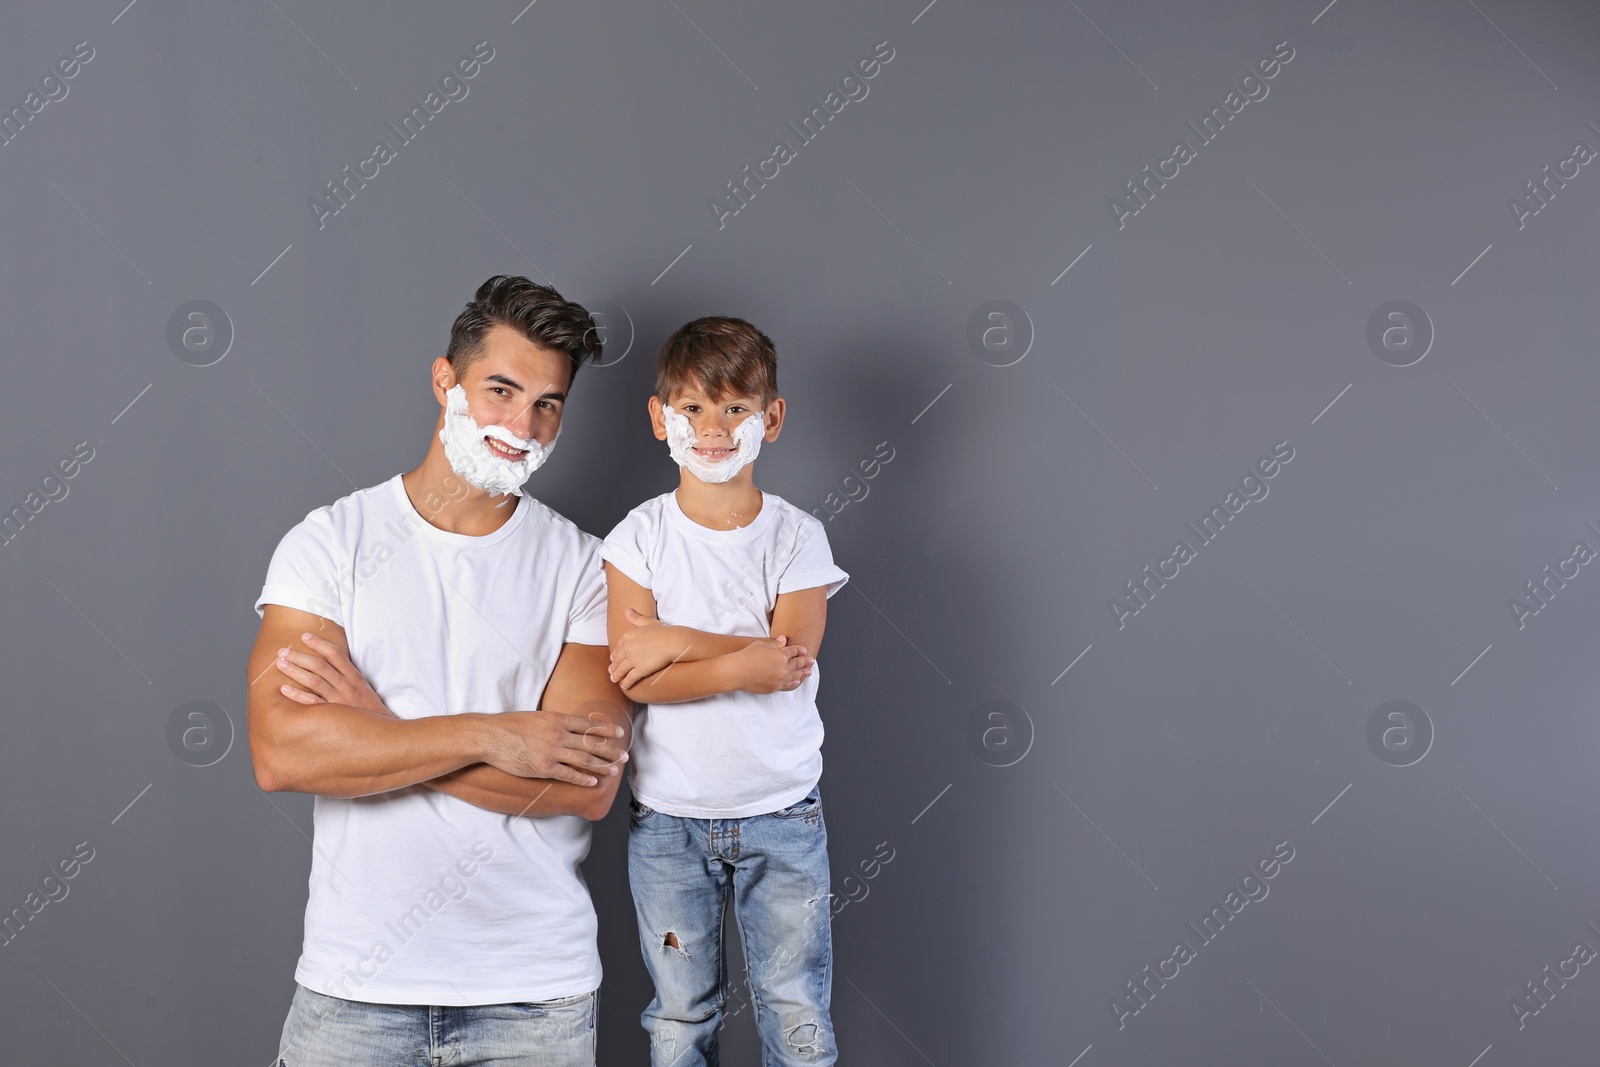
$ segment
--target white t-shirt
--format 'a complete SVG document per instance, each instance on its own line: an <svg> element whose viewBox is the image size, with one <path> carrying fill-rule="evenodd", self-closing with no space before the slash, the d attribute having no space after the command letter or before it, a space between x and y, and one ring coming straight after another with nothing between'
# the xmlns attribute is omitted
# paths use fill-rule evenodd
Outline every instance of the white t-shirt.
<svg viewBox="0 0 1600 1067"><path fill-rule="evenodd" d="M763 505L749 525L725 532L694 523L683 511L674 492L666 492L635 507L604 540L599 554L630 578L652 591L660 621L723 634L770 637L770 617L778 594L826 585L829 598L848 581L848 574L834 564L822 522L772 493L762 493ZM740 691L647 707L635 716L630 771L633 793L640 803L675 816L691 818L742 818L776 811L802 800L821 777L823 727L814 701L821 675L820 660L805 683L794 690L763 695Z"/></svg>
<svg viewBox="0 0 1600 1067"><path fill-rule="evenodd" d="M590 992L602 981L594 911L579 866L590 845L590 822L578 816L514 817L489 811L418 785L355 799L315 797L313 854L303 948L295 974L297 982L323 994L372 1003L470 1005L543 1000ZM256 611L270 603L319 614L344 627L353 662L387 706L399 717L536 709L565 642L606 645L606 598L597 539L532 497L523 496L501 528L482 537L445 532L423 520L398 476L315 510L284 536L271 561ZM424 498L421 509L431 513L441 502Z"/></svg>

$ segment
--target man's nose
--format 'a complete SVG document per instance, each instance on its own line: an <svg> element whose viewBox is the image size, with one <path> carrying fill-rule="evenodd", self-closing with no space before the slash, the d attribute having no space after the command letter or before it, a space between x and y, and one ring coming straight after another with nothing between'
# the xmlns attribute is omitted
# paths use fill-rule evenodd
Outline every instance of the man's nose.
<svg viewBox="0 0 1600 1067"><path fill-rule="evenodd" d="M507 429L512 433L525 440L531 439L534 435L535 417L532 404L528 404L516 412L511 420L505 424Z"/></svg>

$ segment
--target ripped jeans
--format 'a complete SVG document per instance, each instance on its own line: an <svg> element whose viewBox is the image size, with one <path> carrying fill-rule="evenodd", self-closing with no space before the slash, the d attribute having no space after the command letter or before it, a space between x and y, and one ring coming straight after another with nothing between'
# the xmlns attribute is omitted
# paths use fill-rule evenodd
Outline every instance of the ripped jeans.
<svg viewBox="0 0 1600 1067"><path fill-rule="evenodd" d="M764 1067L835 1064L837 1055L830 1015L832 963L826 830L816 788L800 802L777 812L740 819L682 819L634 802L630 803L629 874L643 956L657 993L640 1018L651 1039L651 1067L707 1067L718 1063L717 1032L728 1011L729 986L722 935L724 916L731 898L744 949L751 1001L762 1044Z"/></svg>

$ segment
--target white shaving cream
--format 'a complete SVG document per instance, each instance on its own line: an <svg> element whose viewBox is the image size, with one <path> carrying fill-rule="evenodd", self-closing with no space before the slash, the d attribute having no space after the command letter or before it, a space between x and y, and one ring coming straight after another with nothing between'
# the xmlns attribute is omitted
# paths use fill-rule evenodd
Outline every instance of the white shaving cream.
<svg viewBox="0 0 1600 1067"><path fill-rule="evenodd" d="M765 430L763 413L754 413L742 422L733 432L731 444L736 451L718 460L711 460L697 454L691 449L695 443L695 433L689 418L668 405L663 405L669 447L673 460L681 467L686 468L704 483L725 483L756 458Z"/></svg>
<svg viewBox="0 0 1600 1067"><path fill-rule="evenodd" d="M455 473L472 485L492 495L510 494L521 497L523 483L544 463L560 435L560 430L547 446L533 439L522 439L501 425L480 426L470 414L464 388L458 383L447 392L444 425L439 434L447 460ZM525 450L527 454L520 460L512 461L495 454L484 440L485 436L491 437L514 449Z"/></svg>

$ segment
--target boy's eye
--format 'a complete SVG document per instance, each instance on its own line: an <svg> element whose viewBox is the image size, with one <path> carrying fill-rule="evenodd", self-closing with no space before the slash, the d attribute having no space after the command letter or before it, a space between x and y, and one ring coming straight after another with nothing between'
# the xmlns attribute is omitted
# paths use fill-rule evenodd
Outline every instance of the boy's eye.
<svg viewBox="0 0 1600 1067"><path fill-rule="evenodd" d="M502 396L508 397L511 395L505 387L495 386L490 391Z"/></svg>

